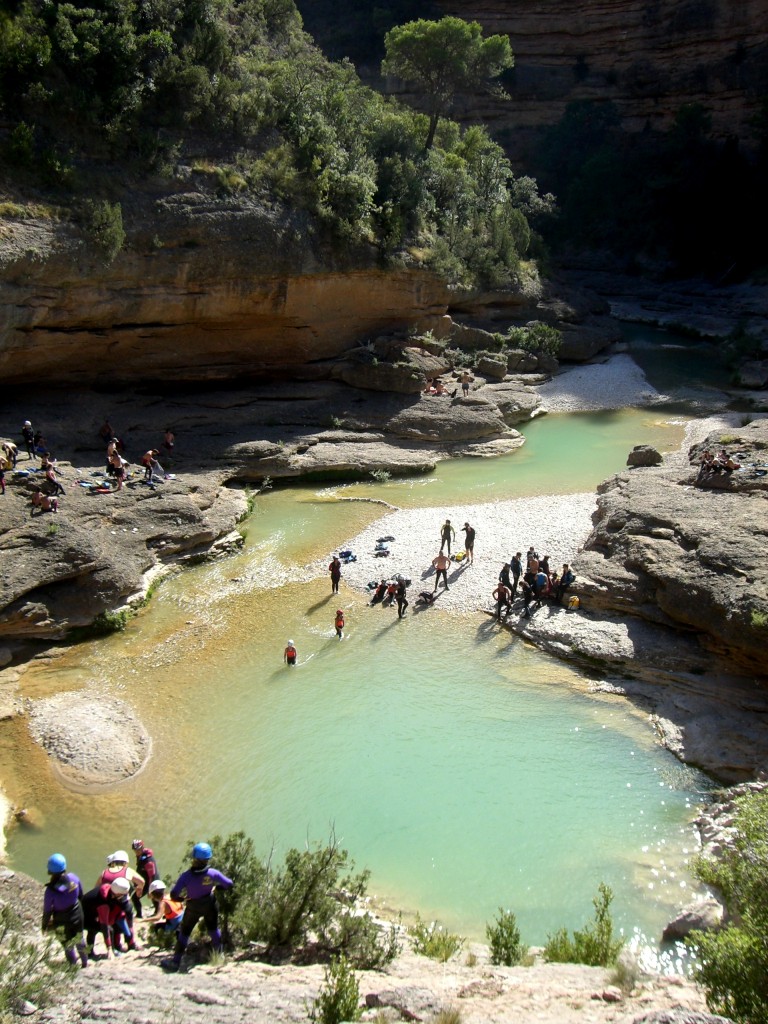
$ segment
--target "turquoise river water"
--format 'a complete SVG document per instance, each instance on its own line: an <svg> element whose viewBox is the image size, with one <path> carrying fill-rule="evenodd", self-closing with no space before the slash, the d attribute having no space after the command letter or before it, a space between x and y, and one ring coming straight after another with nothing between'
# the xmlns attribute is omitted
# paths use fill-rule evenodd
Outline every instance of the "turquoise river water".
<svg viewBox="0 0 768 1024"><path fill-rule="evenodd" d="M366 607L364 595L342 592L351 630L344 645L333 639L327 579L305 581L297 568L325 555L382 513L380 505L339 501L339 496L369 496L412 507L538 494L585 491L623 467L631 445L646 442L671 451L682 439L682 406L641 410L544 417L525 428L525 448L504 459L443 462L430 477L368 484L276 489L259 497L244 551L232 559L192 569L162 585L149 607L120 635L80 646L23 677L26 697L85 687L122 697L135 706L153 737L153 757L139 777L108 793L85 796L60 787L19 719L0 728L0 772L14 801L33 807L38 827L13 831L9 844L12 864L42 879L47 855L60 848L87 883L100 871L105 853L140 836L156 850L161 872L173 876L192 840L244 829L263 853L326 840L332 828L359 868L372 870L370 891L389 907L415 912L477 939L500 905L514 910L525 941L540 944L557 927L579 928L592 914L591 901L601 880L614 889L614 918L627 934L640 931L655 943L672 910L687 899L692 884L687 865L695 845L690 822L711 784L660 748L645 716L618 697L589 695L587 676L490 627L485 616L417 615L400 622ZM660 382L670 366L658 354L658 338L642 334ZM299 666L289 671L280 660L287 635L298 642Z"/></svg>

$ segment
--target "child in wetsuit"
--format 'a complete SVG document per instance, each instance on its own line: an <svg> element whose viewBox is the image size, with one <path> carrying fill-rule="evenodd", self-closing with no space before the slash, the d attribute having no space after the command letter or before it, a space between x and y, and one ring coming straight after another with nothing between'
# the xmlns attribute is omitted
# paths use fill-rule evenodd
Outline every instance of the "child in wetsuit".
<svg viewBox="0 0 768 1024"><path fill-rule="evenodd" d="M336 635L340 640L343 639L343 630L345 622L343 609L338 609L336 613L335 624Z"/></svg>
<svg viewBox="0 0 768 1024"><path fill-rule="evenodd" d="M296 664L297 652L296 648L292 640L289 640L284 651L284 660L288 666L293 666Z"/></svg>

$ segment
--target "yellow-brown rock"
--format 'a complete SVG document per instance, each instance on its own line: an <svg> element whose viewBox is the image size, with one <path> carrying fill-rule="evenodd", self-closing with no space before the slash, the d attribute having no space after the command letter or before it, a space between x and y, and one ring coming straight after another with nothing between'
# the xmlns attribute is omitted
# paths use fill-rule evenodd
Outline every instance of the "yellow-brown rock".
<svg viewBox="0 0 768 1024"><path fill-rule="evenodd" d="M222 380L289 368L335 357L368 335L414 324L427 328L446 315L449 292L444 283L422 269L378 269L370 253L350 268L323 264L298 228L275 222L267 210L192 195L142 204L127 212L128 246L107 266L92 245L71 223L39 220L7 221L0 244L0 373L7 384L45 379L53 384L110 379L115 382L145 379Z"/></svg>

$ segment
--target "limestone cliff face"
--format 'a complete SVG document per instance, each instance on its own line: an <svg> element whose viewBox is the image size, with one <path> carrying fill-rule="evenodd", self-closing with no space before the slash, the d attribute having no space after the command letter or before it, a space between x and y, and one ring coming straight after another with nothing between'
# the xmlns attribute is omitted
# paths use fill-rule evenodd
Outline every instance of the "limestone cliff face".
<svg viewBox="0 0 768 1024"><path fill-rule="evenodd" d="M450 293L444 284L421 269L379 269L370 254L351 269L322 265L301 224L281 220L256 205L216 201L193 192L134 204L126 213L128 243L110 266L99 260L97 250L74 225L50 220L7 221L0 244L0 373L7 384L44 379L53 385L75 381L156 379L217 380L299 366L337 356L368 334L409 325L430 326L445 314Z"/></svg>
<svg viewBox="0 0 768 1024"><path fill-rule="evenodd" d="M591 99L615 102L627 131L641 131L647 126L664 131L682 104L701 103L711 112L715 136L736 135L747 145L751 135L749 123L768 87L768 14L764 0L619 0L613 3L591 0L576 5L566 0L550 0L532 4L522 0L437 0L445 13L480 22L486 32L508 34L516 62L506 83L511 100L498 101L486 96L472 97L464 111L490 124L514 156L523 156L539 128L557 122L570 100Z"/></svg>

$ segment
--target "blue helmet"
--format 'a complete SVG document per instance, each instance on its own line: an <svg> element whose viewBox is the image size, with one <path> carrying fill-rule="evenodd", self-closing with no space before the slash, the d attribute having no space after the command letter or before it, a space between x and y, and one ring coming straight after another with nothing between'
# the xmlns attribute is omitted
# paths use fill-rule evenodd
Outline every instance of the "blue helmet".
<svg viewBox="0 0 768 1024"><path fill-rule="evenodd" d="M193 847L192 854L193 859L203 861L209 861L212 857L212 847L207 843L198 843Z"/></svg>
<svg viewBox="0 0 768 1024"><path fill-rule="evenodd" d="M47 870L49 874L57 874L65 871L67 867L67 863L65 857L59 853L55 853L49 857L47 864Z"/></svg>

